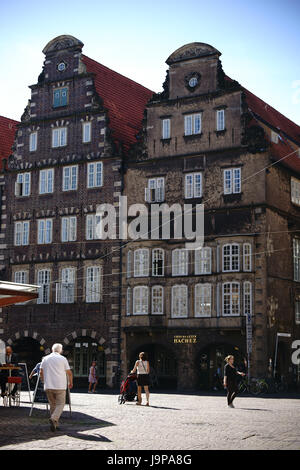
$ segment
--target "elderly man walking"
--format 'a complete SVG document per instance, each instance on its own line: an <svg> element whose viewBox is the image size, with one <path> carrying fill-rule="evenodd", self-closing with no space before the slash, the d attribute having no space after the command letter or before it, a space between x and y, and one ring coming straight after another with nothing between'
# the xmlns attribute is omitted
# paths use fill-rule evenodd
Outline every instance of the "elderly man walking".
<svg viewBox="0 0 300 470"><path fill-rule="evenodd" d="M40 374L41 379L44 383L44 387L50 406L50 427L53 432L56 430L59 420L64 408L66 399L66 393L67 387L72 388L73 386L73 376L68 361L62 354L63 346L60 344L54 344L52 347L52 353L42 359Z"/></svg>

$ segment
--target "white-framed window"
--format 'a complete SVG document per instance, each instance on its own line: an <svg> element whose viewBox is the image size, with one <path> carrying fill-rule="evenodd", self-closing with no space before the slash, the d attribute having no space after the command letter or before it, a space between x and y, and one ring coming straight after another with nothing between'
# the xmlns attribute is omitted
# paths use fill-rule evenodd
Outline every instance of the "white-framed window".
<svg viewBox="0 0 300 470"><path fill-rule="evenodd" d="M90 266L92 267L87 267L86 272L86 302L89 303L96 302L100 302L101 288L101 268L98 266Z"/></svg>
<svg viewBox="0 0 300 470"><path fill-rule="evenodd" d="M132 250L129 250L127 253L126 273L126 277L129 278L131 278L133 273L132 270Z"/></svg>
<svg viewBox="0 0 300 470"><path fill-rule="evenodd" d="M16 180L15 187L15 196L29 196L31 191L31 175L28 171L27 173L19 173Z"/></svg>
<svg viewBox="0 0 300 470"><path fill-rule="evenodd" d="M68 267L61 270L60 278L60 282L56 284L56 303L74 303L75 299L75 267Z"/></svg>
<svg viewBox="0 0 300 470"><path fill-rule="evenodd" d="M295 301L295 322L298 326L300 323L300 299L298 296Z"/></svg>
<svg viewBox="0 0 300 470"><path fill-rule="evenodd" d="M243 246L243 270L247 272L251 272L252 268L252 263L251 244L249 243L244 243Z"/></svg>
<svg viewBox="0 0 300 470"><path fill-rule="evenodd" d="M225 110L223 109L221 109L216 111L216 127L217 131L221 131L225 130Z"/></svg>
<svg viewBox="0 0 300 470"><path fill-rule="evenodd" d="M149 249L138 249L134 251L134 277L145 277L149 276Z"/></svg>
<svg viewBox="0 0 300 470"><path fill-rule="evenodd" d="M191 135L197 134L201 134L202 122L202 117L201 113L194 113L196 114L186 115L184 118L184 132L186 136Z"/></svg>
<svg viewBox="0 0 300 470"><path fill-rule="evenodd" d="M52 219L39 219L38 222L38 244L45 244L52 243L52 237L53 223Z"/></svg>
<svg viewBox="0 0 300 470"><path fill-rule="evenodd" d="M126 293L126 315L131 315L131 303L132 301L131 296L132 292L130 287L128 287Z"/></svg>
<svg viewBox="0 0 300 470"><path fill-rule="evenodd" d="M31 132L29 136L29 151L32 152L36 151L37 149L37 131L33 131L35 132Z"/></svg>
<svg viewBox="0 0 300 470"><path fill-rule="evenodd" d="M241 193L241 168L231 168L229 169L225 169L223 173L224 181L224 193L225 195L232 194Z"/></svg>
<svg viewBox="0 0 300 470"><path fill-rule="evenodd" d="M67 127L58 127L60 128L56 128L52 129L52 148L56 148L66 146L67 144Z"/></svg>
<svg viewBox="0 0 300 470"><path fill-rule="evenodd" d="M164 201L165 197L165 178L163 177L157 177L159 178L154 178L148 179L148 185L146 189L145 187L145 201L148 202L160 202Z"/></svg>
<svg viewBox="0 0 300 470"><path fill-rule="evenodd" d="M240 287L239 283L235 282L230 282L228 283L224 283L222 287L223 316L236 316L240 314Z"/></svg>
<svg viewBox="0 0 300 470"><path fill-rule="evenodd" d="M28 284L29 276L29 272L27 271L23 270L21 271L16 271L14 275L14 281L15 283ZM25 302L21 302L16 305L23 305L27 303L26 300Z"/></svg>
<svg viewBox="0 0 300 470"><path fill-rule="evenodd" d="M54 169L52 168L50 169L40 170L39 175L39 194L44 194L53 193L54 185L53 187L54 179Z"/></svg>
<svg viewBox="0 0 300 470"><path fill-rule="evenodd" d="M29 230L30 222L28 221L23 221L21 222L15 222L14 238L14 242L15 246L29 245Z"/></svg>
<svg viewBox="0 0 300 470"><path fill-rule="evenodd" d="M76 190L78 185L78 165L73 165L75 166L67 166L63 168L63 191L65 191Z"/></svg>
<svg viewBox="0 0 300 470"><path fill-rule="evenodd" d="M50 302L50 285L51 271L48 269L42 269L37 272L37 282L40 287L39 288L39 296L37 300L38 305L39 304L49 304Z"/></svg>
<svg viewBox="0 0 300 470"><path fill-rule="evenodd" d="M171 135L171 120L168 118L162 120L162 139L169 139Z"/></svg>
<svg viewBox="0 0 300 470"><path fill-rule="evenodd" d="M187 275L188 273L188 250L184 249L176 249L172 251L172 275L174 276L183 275Z"/></svg>
<svg viewBox="0 0 300 470"><path fill-rule="evenodd" d="M82 125L82 141L83 143L87 143L91 142L91 137L92 123L90 122L84 122Z"/></svg>
<svg viewBox="0 0 300 470"><path fill-rule="evenodd" d="M61 222L61 241L63 242L67 242L76 241L77 235L77 220L76 216L70 216L66 217L62 217Z"/></svg>
<svg viewBox="0 0 300 470"><path fill-rule="evenodd" d="M88 214L86 217L86 239L88 240L92 240L101 239L102 237L102 219L100 215L96 214Z"/></svg>
<svg viewBox="0 0 300 470"><path fill-rule="evenodd" d="M195 292L194 305L194 317L210 317L212 309L212 291L211 284L206 283L204 284L196 284L194 294Z"/></svg>
<svg viewBox="0 0 300 470"><path fill-rule="evenodd" d="M90 188L100 187L103 186L103 163L101 162L93 162L88 164L87 179L87 187Z"/></svg>
<svg viewBox="0 0 300 470"><path fill-rule="evenodd" d="M293 241L293 256L294 274L294 281L300 281L300 238L294 238Z"/></svg>
<svg viewBox="0 0 300 470"><path fill-rule="evenodd" d="M293 203L300 206L300 180L293 177L291 177L291 199L292 203Z"/></svg>
<svg viewBox="0 0 300 470"><path fill-rule="evenodd" d="M247 315L252 314L252 283L248 281L245 281L243 284L243 299L244 315Z"/></svg>
<svg viewBox="0 0 300 470"><path fill-rule="evenodd" d="M202 173L190 173L185 175L185 198L197 198L202 197Z"/></svg>
<svg viewBox="0 0 300 470"><path fill-rule="evenodd" d="M151 311L153 315L160 315L164 314L164 290L162 286L153 286L152 289L152 307Z"/></svg>
<svg viewBox="0 0 300 470"><path fill-rule="evenodd" d="M240 257L239 244L234 243L232 244L227 244L223 246L223 272L236 272L240 270Z"/></svg>
<svg viewBox="0 0 300 470"><path fill-rule="evenodd" d="M148 308L149 302L149 290L147 286L135 286L133 290L133 315L147 315L149 307Z"/></svg>
<svg viewBox="0 0 300 470"><path fill-rule="evenodd" d="M152 251L152 276L164 276L164 250L160 248L154 248Z"/></svg>
<svg viewBox="0 0 300 470"><path fill-rule="evenodd" d="M172 294L171 317L173 318L187 318L188 316L188 290L186 285L175 285L173 286L172 287Z"/></svg>
<svg viewBox="0 0 300 470"><path fill-rule="evenodd" d="M204 247L202 248L194 251L195 255L195 274L198 275L211 274L212 270L212 251L210 247Z"/></svg>

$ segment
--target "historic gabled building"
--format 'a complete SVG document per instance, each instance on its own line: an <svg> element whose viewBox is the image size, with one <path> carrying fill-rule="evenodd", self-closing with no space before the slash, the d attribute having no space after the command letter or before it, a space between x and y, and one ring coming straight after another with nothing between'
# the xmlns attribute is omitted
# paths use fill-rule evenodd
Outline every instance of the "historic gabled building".
<svg viewBox="0 0 300 470"><path fill-rule="evenodd" d="M121 264L119 239L99 240L97 205L104 203L117 207L122 189L122 159L129 146L136 142L136 134L140 131L145 104L152 95L151 91L82 54L82 42L71 36L59 36L49 42L43 50L45 61L37 83L31 86L31 98L17 127L13 154L9 160L5 176L6 185L5 192L9 204L6 213L6 280L40 285L40 295L37 301L4 309L1 315L4 341L12 346L30 368L49 350L54 342L61 342L73 369L76 385L86 385L89 367L92 359L97 359L101 386L114 386L118 381L118 366L120 362L120 272Z"/></svg>
<svg viewBox="0 0 300 470"><path fill-rule="evenodd" d="M171 231L170 237L151 238L131 240L123 251L122 369L125 374L141 350L148 351L160 387L174 387L180 389L213 387L216 370L223 369L225 354L235 354L237 363L243 362L249 350L252 377L266 377L273 370L277 332L290 333L290 339L279 338L276 372L289 380L296 380L298 372L291 362L291 341L300 337L300 262L300 191L300 128L226 75L223 71L219 51L207 44L193 43L176 50L166 61L169 67L162 93L155 95L147 105L140 140L127 159L124 179L128 205L135 203L145 204L150 213L152 206L164 203L170 207L174 204L204 204L205 234L204 247L200 250L186 250L184 240Z"/></svg>

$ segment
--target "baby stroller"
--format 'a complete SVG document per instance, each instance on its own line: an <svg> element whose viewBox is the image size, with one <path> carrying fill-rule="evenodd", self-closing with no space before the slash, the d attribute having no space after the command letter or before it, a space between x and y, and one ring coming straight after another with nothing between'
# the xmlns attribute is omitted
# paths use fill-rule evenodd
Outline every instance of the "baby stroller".
<svg viewBox="0 0 300 470"><path fill-rule="evenodd" d="M118 398L118 400L119 404L123 404L127 401L134 401L134 400L137 395L137 385L136 381L137 379L137 375L135 374L129 374L126 379L122 381L120 388L120 394Z"/></svg>

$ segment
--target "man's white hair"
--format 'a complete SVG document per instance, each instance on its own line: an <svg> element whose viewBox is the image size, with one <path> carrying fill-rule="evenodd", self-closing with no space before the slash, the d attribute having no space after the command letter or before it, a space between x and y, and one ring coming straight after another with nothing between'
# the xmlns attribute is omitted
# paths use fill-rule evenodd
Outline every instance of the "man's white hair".
<svg viewBox="0 0 300 470"><path fill-rule="evenodd" d="M56 352L61 353L63 349L63 348L62 344L56 343L52 346L52 352Z"/></svg>

